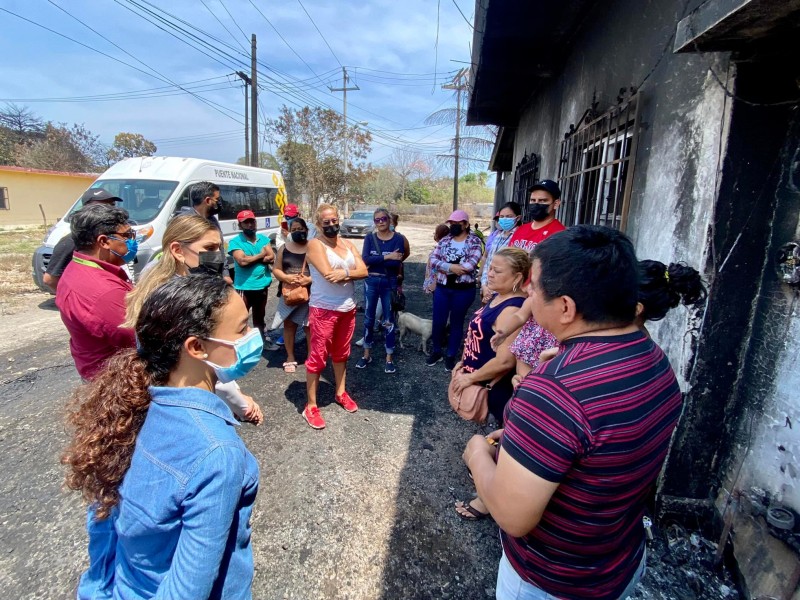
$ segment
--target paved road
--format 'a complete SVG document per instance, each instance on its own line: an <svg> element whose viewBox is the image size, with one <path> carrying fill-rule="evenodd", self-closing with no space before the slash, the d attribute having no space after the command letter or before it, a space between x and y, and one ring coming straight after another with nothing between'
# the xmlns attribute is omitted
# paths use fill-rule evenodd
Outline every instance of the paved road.
<svg viewBox="0 0 800 600"><path fill-rule="evenodd" d="M500 552L495 527L489 522L463 523L452 510L453 501L469 495L469 481L459 457L464 443L476 429L451 413L445 397L447 374L441 365L426 369L422 353L409 349L397 352L398 375L384 375L379 358L365 370L350 369L348 388L362 409L351 416L333 403L332 385L323 382L319 401L329 426L323 431L311 431L299 415L304 401L304 370L290 375L282 372L283 352L265 353L265 359L241 385L262 403L267 421L262 427L242 426L241 435L261 465L261 485L253 520L253 544L256 567L253 598L275 599L350 598L481 598L493 595L494 575ZM2 598L72 599L77 580L86 563L85 510L79 495L62 491L63 471L58 459L68 437L63 423L64 405L78 381L68 350L68 337L50 299L39 295L31 297L26 309L2 317L5 339L0 340L0 541L0 586ZM423 264L411 264L408 270L409 309L418 314L430 313L430 298L420 293ZM411 260L425 258L431 245L430 228L401 227L416 248ZM324 376L332 382L330 368Z"/></svg>

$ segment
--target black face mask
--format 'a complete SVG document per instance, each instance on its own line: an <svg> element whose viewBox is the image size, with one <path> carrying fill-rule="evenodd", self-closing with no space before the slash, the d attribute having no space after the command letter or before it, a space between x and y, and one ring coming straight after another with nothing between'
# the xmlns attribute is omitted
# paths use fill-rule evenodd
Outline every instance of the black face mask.
<svg viewBox="0 0 800 600"><path fill-rule="evenodd" d="M449 227L449 231L451 236L456 237L462 234L464 230L463 225L457 222L458 223L452 223Z"/></svg>
<svg viewBox="0 0 800 600"><path fill-rule="evenodd" d="M198 253L199 261L199 266L187 269L191 273L195 273L215 275L221 276L222 274L225 263L225 254L221 251L206 251Z"/></svg>
<svg viewBox="0 0 800 600"><path fill-rule="evenodd" d="M307 243L308 235L307 231L295 231L290 234L292 241L299 244L303 244Z"/></svg>
<svg viewBox="0 0 800 600"><path fill-rule="evenodd" d="M322 230L324 234L327 238L334 238L338 235L341 227L337 224L335 225L328 225L323 227Z"/></svg>
<svg viewBox="0 0 800 600"><path fill-rule="evenodd" d="M242 228L241 230L244 235L251 238L256 236L256 228Z"/></svg>
<svg viewBox="0 0 800 600"><path fill-rule="evenodd" d="M210 215L208 216L215 216L221 213L223 204L223 202L221 198L217 201L216 205L212 205L209 210L208 214Z"/></svg>
<svg viewBox="0 0 800 600"><path fill-rule="evenodd" d="M550 214L551 205L545 204L534 203L529 206L529 212L530 218L534 221L542 221L548 218Z"/></svg>

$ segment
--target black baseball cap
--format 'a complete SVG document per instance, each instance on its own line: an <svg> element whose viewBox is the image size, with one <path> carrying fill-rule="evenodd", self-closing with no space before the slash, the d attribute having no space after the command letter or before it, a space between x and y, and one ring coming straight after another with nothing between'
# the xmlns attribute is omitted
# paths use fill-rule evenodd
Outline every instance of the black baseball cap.
<svg viewBox="0 0 800 600"><path fill-rule="evenodd" d="M102 188L93 188L85 191L81 198L84 204L91 202L108 202L113 201L118 202L122 202L122 199L109 193L108 191Z"/></svg>
<svg viewBox="0 0 800 600"><path fill-rule="evenodd" d="M529 193L533 191L539 190L543 190L547 192L553 196L554 200L560 199L561 195L561 191L557 183L553 180L545 179L537 182L530 187Z"/></svg>

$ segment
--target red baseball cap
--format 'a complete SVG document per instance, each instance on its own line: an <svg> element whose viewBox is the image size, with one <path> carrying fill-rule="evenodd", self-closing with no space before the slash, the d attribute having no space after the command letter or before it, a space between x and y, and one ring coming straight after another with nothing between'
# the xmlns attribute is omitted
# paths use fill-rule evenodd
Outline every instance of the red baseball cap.
<svg viewBox="0 0 800 600"><path fill-rule="evenodd" d="M287 204L284 210L284 216L288 218L293 218L299 216L299 210L297 205L293 204Z"/></svg>
<svg viewBox="0 0 800 600"><path fill-rule="evenodd" d="M256 217L252 210L245 210L240 212L239 212L237 216L237 220L240 222L250 219L256 220L255 219Z"/></svg>

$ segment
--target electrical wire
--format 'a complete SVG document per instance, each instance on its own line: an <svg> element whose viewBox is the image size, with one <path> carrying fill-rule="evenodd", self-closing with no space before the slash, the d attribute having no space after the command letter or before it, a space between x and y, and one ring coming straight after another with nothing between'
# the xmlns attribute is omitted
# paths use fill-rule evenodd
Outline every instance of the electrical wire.
<svg viewBox="0 0 800 600"><path fill-rule="evenodd" d="M246 44L252 41L251 40L244 31L230 12L225 4L223 0L219 0L220 4L233 22L242 34L245 39Z"/></svg>
<svg viewBox="0 0 800 600"><path fill-rule="evenodd" d="M325 37L313 19L310 14L306 9L301 0L297 0L303 10L304 11L324 42L339 65L344 68L341 62L336 55Z"/></svg>
<svg viewBox="0 0 800 600"><path fill-rule="evenodd" d="M227 27L217 16L206 3L205 0L200 0L200 1L206 9L223 28L227 32L231 39L235 39L236 37ZM246 51L246 47L240 42L238 42L242 50Z"/></svg>

